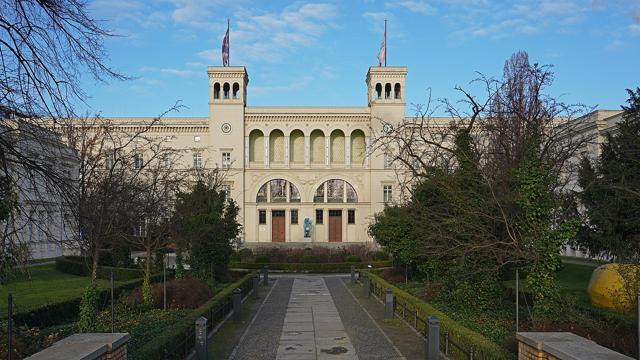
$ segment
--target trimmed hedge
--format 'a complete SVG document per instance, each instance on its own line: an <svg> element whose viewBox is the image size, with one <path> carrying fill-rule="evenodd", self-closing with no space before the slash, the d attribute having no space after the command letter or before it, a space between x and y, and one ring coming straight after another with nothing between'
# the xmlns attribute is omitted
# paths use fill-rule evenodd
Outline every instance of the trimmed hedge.
<svg viewBox="0 0 640 360"><path fill-rule="evenodd" d="M270 270L274 270L296 272L320 272L324 273L339 272L349 272L352 265L358 268L367 268L368 264L373 268L379 269L380 268L391 267L391 261L375 261L371 262L354 262L332 263L243 263L233 262L229 264L229 267L235 269L247 269L251 270L262 269L265 265Z"/></svg>
<svg viewBox="0 0 640 360"><path fill-rule="evenodd" d="M48 304L26 312L21 313L17 313L13 315L14 322L18 325L26 325L30 327L46 327L68 323L75 321L79 315L79 309L81 296L74 298L59 302ZM118 286L114 287L114 297L117 298L123 293L134 289L142 285L143 279L137 279L125 283ZM98 294L99 300L97 309L101 310L107 307L110 301L110 288L99 290ZM151 283L162 281L162 274L156 274L151 277Z"/></svg>
<svg viewBox="0 0 640 360"><path fill-rule="evenodd" d="M110 279L111 272L113 272L114 280L119 281L125 281L139 279L145 275L143 269L102 266L99 266L97 270L97 278L104 279ZM56 269L62 272L75 275L84 276L89 276L91 271L90 266L80 257L57 257L55 263Z"/></svg>
<svg viewBox="0 0 640 360"><path fill-rule="evenodd" d="M484 336L462 325L434 307L409 293L389 283L371 271L365 270L364 272L368 274L371 282L376 283L383 288L391 288L395 297L405 302L414 308L418 310L418 317L425 318L431 315L435 315L441 323L441 332L448 331L452 340L468 351L472 347L474 351L474 358L481 359L515 359L515 355L510 353L505 349ZM452 345L449 350L453 350Z"/></svg>
<svg viewBox="0 0 640 360"><path fill-rule="evenodd" d="M185 340L193 335L195 321L202 316L207 317L209 311L230 296L235 288L240 288L246 283L252 280L254 273L250 272L234 283L229 285L219 292L210 300L174 324L171 329L167 331L162 335L145 344L138 349L130 349L129 356L132 360L139 359L165 359L165 349L168 350L167 355L171 350L185 345Z"/></svg>

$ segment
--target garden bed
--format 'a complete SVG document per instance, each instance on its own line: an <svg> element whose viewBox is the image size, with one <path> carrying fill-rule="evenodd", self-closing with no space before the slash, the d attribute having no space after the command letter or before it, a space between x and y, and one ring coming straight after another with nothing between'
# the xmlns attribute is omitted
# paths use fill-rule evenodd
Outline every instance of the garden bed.
<svg viewBox="0 0 640 360"><path fill-rule="evenodd" d="M351 266L353 266L357 269L369 268L370 267L376 269L386 268L391 266L391 261L385 261L357 262L325 263L252 263L234 262L229 265L231 269L242 269L253 270L262 269L266 266L269 271L300 272L333 273L339 273L350 272Z"/></svg>

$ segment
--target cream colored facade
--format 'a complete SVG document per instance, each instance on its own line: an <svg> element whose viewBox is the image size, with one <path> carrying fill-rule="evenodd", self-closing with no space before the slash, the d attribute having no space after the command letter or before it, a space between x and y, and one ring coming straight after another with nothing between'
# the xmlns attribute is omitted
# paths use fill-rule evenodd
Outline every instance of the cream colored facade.
<svg viewBox="0 0 640 360"><path fill-rule="evenodd" d="M155 125L151 134L167 138L166 145L183 152L182 166L195 166L228 168L225 181L232 197L240 207L240 222L243 226L242 239L243 243L304 242L320 243L335 242L350 243L371 241L366 230L375 213L383 209L385 201L392 201L398 192L395 173L389 166L385 166L384 154L370 150L371 134L382 131L382 122L396 124L404 121L406 67L370 67L363 88L368 94L368 105L363 107L252 107L247 105L249 77L244 67L217 67L208 67L209 91L209 116L205 118L164 118L161 125ZM115 118L115 122L122 126L144 122L142 118ZM305 237L305 218L311 223L309 236Z"/></svg>

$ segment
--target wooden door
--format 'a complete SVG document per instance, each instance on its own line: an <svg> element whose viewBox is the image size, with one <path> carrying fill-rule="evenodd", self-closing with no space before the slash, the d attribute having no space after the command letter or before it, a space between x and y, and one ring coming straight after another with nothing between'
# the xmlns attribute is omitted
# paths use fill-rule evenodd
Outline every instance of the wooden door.
<svg viewBox="0 0 640 360"><path fill-rule="evenodd" d="M329 242L342 242L342 210L329 210Z"/></svg>
<svg viewBox="0 0 640 360"><path fill-rule="evenodd" d="M272 242L285 242L285 210L272 210L272 219L271 223L272 231Z"/></svg>

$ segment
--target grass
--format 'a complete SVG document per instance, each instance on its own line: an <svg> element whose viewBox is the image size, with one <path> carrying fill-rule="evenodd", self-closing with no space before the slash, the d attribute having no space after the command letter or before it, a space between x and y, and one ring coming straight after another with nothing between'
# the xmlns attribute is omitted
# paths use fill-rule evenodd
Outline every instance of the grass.
<svg viewBox="0 0 640 360"><path fill-rule="evenodd" d="M70 299L81 296L85 287L89 284L89 277L78 276L64 273L55 269L55 265L49 264L50 265L35 266L28 268L29 275L25 274L19 274L6 285L0 286L0 308L7 309L7 297L10 292L13 296L14 308L14 313L25 312L44 305ZM109 280L98 279L98 284L99 288L107 288L111 285ZM6 317L6 310L0 314L0 318ZM121 283L116 281L115 286Z"/></svg>
<svg viewBox="0 0 640 360"><path fill-rule="evenodd" d="M593 266L570 263L563 263L563 267L560 271L556 273L556 280L562 292L568 295L573 295L581 303L588 305L589 303L587 292L587 287L594 268Z"/></svg>

